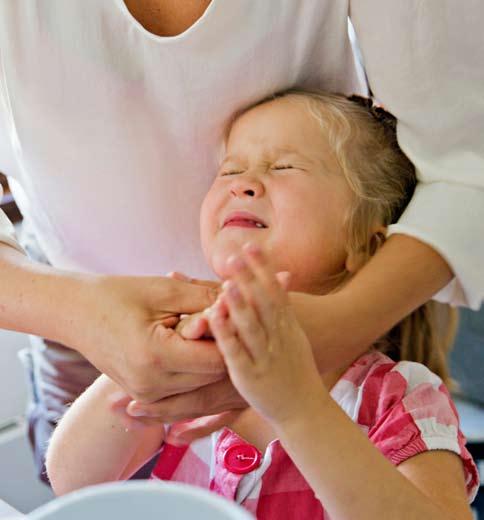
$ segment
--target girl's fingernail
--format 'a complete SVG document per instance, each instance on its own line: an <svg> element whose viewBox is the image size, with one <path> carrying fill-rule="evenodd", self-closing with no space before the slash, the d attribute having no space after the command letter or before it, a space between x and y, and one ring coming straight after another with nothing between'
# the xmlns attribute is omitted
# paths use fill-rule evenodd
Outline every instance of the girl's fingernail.
<svg viewBox="0 0 484 520"><path fill-rule="evenodd" d="M234 256L229 257L228 262L236 271L239 271L243 269L246 265L243 259L237 256L233 255Z"/></svg>
<svg viewBox="0 0 484 520"><path fill-rule="evenodd" d="M128 414L134 417L141 417L148 416L148 414L146 414L144 410L138 409L135 408L135 409L128 410Z"/></svg>
<svg viewBox="0 0 484 520"><path fill-rule="evenodd" d="M231 283L228 288L228 291L231 297L236 300L240 300L240 292L236 284L232 283Z"/></svg>
<svg viewBox="0 0 484 520"><path fill-rule="evenodd" d="M253 243L246 243L243 247L244 250L248 253L252 255L256 256L261 254L261 248L257 245Z"/></svg>

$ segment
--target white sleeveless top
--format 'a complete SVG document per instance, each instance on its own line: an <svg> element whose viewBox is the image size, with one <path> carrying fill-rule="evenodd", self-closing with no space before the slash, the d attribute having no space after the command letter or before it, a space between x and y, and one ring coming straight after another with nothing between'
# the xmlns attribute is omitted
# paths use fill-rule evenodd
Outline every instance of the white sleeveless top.
<svg viewBox="0 0 484 520"><path fill-rule="evenodd" d="M297 85L347 93L367 93L363 75L358 73L347 30L348 0L279 0L275 1L213 0L201 18L182 34L174 37L158 37L148 32L131 15L122 0L14 0L0 2L0 170L7 174L17 203L33 227L43 250L53 265L70 270L125 274L162 274L175 269L194 276L212 277L199 248L199 207L213 177L223 129L233 112L271 93ZM402 220L392 230L410 234L434 246L452 265L459 280L448 287L446 299L474 306L484 297L484 239L484 224L483 93L484 65L476 66L484 54L482 31L476 20L483 11L481 0L473 0L474 16L455 16L451 11L452 0L417 1L353 0L350 12L359 40L372 90L385 107L400 119L399 138L401 146L419 168L421 183ZM16 245L8 221L0 214L0 240Z"/></svg>

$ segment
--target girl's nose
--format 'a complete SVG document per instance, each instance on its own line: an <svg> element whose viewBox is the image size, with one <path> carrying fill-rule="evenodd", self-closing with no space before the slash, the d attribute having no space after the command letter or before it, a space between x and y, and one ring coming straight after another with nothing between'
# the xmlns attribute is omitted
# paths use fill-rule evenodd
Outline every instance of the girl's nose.
<svg viewBox="0 0 484 520"><path fill-rule="evenodd" d="M263 195L264 191L264 187L262 183L257 179L253 177L245 177L241 176L234 179L234 180L230 188L231 194L235 197L243 198L246 197L259 197Z"/></svg>

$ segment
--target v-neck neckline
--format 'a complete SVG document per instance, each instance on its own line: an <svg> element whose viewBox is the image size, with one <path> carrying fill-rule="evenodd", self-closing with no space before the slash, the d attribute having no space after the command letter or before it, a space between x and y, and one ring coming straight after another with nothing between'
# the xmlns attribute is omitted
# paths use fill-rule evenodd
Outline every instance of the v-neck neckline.
<svg viewBox="0 0 484 520"><path fill-rule="evenodd" d="M124 16L134 26L136 30L145 35L147 38L160 43L174 43L183 41L189 38L193 35L206 23L208 18L213 15L213 12L217 7L218 0L211 0L201 16L186 29L177 35L169 36L160 36L146 29L133 15L129 10L124 0L113 0L117 5Z"/></svg>

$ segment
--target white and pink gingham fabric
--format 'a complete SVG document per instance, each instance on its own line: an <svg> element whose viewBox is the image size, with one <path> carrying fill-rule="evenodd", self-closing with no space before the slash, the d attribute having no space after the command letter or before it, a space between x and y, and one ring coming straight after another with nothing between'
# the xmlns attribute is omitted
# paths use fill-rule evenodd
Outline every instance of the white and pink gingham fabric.
<svg viewBox="0 0 484 520"><path fill-rule="evenodd" d="M421 364L410 362L394 362L380 352L369 352L354 362L332 389L331 395L352 420L356 423L386 458L396 465L417 454L431 450L443 449L455 452L462 459L469 499L473 500L479 484L477 468L465 446L465 439L459 428L458 416L447 390L440 379ZM208 489L237 502L255 515L258 519L271 520L287 518L329 520L328 514L277 439L271 442L263 455L261 466L244 475L232 473L224 467L223 456L229 446L247 442L228 428L224 428L209 436L198 440L187 446L179 447L166 443L162 447L157 463L152 472L152 479L170 480L188 483Z"/></svg>

